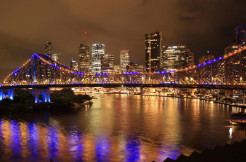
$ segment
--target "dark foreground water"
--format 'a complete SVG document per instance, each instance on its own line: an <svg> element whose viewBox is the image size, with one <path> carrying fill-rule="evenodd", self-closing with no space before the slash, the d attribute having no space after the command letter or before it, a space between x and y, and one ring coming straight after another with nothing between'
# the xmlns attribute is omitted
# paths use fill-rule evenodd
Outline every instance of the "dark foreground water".
<svg viewBox="0 0 246 162"><path fill-rule="evenodd" d="M235 141L240 141L246 137L246 127L230 126L229 121L231 113L239 112L241 109L227 107L222 105L196 100L171 98L118 95L98 95L92 107L85 110L78 114L65 114L61 115L43 114L38 114L34 115L28 114L11 115L7 117L2 117L0 121L0 161L49 161L50 158L56 161L153 161L151 160L161 161L169 157L175 159L181 154L189 155L192 151L201 151L207 148L212 148L217 145L222 146L226 143L231 143Z"/></svg>

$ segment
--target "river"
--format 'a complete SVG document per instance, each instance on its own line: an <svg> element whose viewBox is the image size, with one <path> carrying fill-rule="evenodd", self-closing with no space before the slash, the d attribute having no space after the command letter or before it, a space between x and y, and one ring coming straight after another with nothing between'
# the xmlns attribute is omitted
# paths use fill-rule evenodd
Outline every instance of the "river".
<svg viewBox="0 0 246 162"><path fill-rule="evenodd" d="M110 95L103 94L94 96L98 98L93 100L93 105L76 114L52 114L48 113L40 114L26 114L10 115L1 117L0 124L0 161L45 161L52 159L55 161L154 161L163 161L168 157L175 159L181 154L189 155L194 151L201 151L207 148L211 149L217 146L222 146L228 143L230 144L236 141L240 141L246 137L246 128L237 126L231 126L229 120L232 113L243 111L242 109L227 106L206 101L202 101L195 99L182 99L167 97L146 96L134 95Z"/></svg>

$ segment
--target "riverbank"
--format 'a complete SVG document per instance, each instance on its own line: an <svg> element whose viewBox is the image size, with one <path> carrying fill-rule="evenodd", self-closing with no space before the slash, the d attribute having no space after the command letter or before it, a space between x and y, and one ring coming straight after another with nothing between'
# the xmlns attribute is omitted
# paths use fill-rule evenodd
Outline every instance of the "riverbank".
<svg viewBox="0 0 246 162"><path fill-rule="evenodd" d="M196 152L194 152L189 156L181 155L175 160L171 159L170 157L163 161L166 162L209 162L245 162L246 160L245 152L246 148L246 140L241 141L243 142L236 142L231 145L226 144L224 147L216 147L212 150L206 150L200 153Z"/></svg>
<svg viewBox="0 0 246 162"><path fill-rule="evenodd" d="M50 94L49 103L41 94L38 99L34 98L34 97L30 91L22 89L19 89L15 91L15 95L12 100L8 98L3 99L0 103L0 112L5 113L12 112L10 113L31 112L52 112L59 113L74 112L82 110L84 108L88 107L93 104L92 103L91 99L93 98L88 95L80 95L82 94L77 95L70 89L63 89L59 91L54 91L54 92Z"/></svg>
<svg viewBox="0 0 246 162"><path fill-rule="evenodd" d="M181 96L167 95L154 95L138 94L129 94L131 95L135 95L150 96L165 97L171 97L183 99L183 98L190 99L196 99L200 100L209 101L211 102L225 105L230 106L241 108L242 108L246 109L246 104L242 103L231 103L219 100L208 98L197 97L187 96L189 97L185 96Z"/></svg>
<svg viewBox="0 0 246 162"><path fill-rule="evenodd" d="M0 112L3 113L19 113L44 112L63 113L76 112L82 110L82 109L90 107L93 103L92 101L86 101L83 103L69 103L71 102L66 103L62 102L63 103L40 103L36 104L32 103L16 103L4 104L0 104Z"/></svg>

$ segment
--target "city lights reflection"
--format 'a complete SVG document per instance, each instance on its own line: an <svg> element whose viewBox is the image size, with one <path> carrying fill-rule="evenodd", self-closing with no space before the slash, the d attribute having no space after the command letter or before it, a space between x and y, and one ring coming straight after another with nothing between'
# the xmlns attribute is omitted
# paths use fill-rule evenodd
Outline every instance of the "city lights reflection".
<svg viewBox="0 0 246 162"><path fill-rule="evenodd" d="M164 98L153 96L113 95L98 95L92 107L76 115L51 115L46 113L37 118L31 117L33 120L14 120L15 117L10 118L2 118L0 121L0 131L1 151L5 156L1 158L20 160L27 159L30 161L54 160L71 161L161 161L168 157L175 159L181 154L189 155L194 151L200 151L210 146L223 145L227 142L241 141L246 135L246 130L235 127L228 127L229 123L225 122L230 118L230 114L240 111L238 108L229 108L217 104L204 101L200 102L190 99Z"/></svg>

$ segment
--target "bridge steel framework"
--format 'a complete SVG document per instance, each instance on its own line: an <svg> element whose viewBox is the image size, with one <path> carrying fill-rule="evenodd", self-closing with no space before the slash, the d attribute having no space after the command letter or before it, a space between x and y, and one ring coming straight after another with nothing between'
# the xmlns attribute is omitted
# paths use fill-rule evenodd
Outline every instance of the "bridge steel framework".
<svg viewBox="0 0 246 162"><path fill-rule="evenodd" d="M126 87L161 87L184 88L193 88L216 89L231 89L246 90L246 45L237 50L216 59L197 65L174 71L162 71L150 73L131 72L119 73L96 73L98 74L85 73L74 71L65 65L53 60L47 55L34 53L30 59L26 61L23 65L13 72L8 75L4 80L4 82L0 89L27 88L38 88L61 87L108 87L110 88L123 86ZM0 98L3 98L3 91L0 90Z"/></svg>

